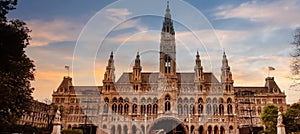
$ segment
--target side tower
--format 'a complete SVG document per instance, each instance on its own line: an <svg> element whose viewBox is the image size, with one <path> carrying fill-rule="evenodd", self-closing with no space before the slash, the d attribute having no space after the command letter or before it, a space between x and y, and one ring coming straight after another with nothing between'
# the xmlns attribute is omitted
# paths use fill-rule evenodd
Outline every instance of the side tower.
<svg viewBox="0 0 300 134"><path fill-rule="evenodd" d="M103 84L103 90L101 91L107 92L111 92L109 91L113 90L115 80L115 76L114 72L115 70L114 65L113 52L111 52L110 57L108 61L108 66L107 64L106 70L104 75Z"/></svg>

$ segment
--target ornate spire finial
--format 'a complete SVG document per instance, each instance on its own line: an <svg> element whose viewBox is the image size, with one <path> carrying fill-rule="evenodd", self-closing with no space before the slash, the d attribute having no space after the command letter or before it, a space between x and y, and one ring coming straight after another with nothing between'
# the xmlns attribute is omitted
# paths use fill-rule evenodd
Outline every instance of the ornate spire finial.
<svg viewBox="0 0 300 134"><path fill-rule="evenodd" d="M136 57L139 58L139 51L137 51L137 53Z"/></svg>
<svg viewBox="0 0 300 134"><path fill-rule="evenodd" d="M167 1L167 5L165 17L169 19L171 19L171 17L169 5L169 0Z"/></svg>
<svg viewBox="0 0 300 134"><path fill-rule="evenodd" d="M111 51L110 57L113 58L113 51Z"/></svg>
<svg viewBox="0 0 300 134"><path fill-rule="evenodd" d="M169 0L167 2L167 10L169 10Z"/></svg>

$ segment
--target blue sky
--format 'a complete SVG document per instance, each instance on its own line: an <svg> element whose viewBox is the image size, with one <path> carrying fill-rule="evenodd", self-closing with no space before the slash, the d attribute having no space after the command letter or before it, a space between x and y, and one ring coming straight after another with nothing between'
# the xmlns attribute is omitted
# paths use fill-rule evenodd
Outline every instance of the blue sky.
<svg viewBox="0 0 300 134"><path fill-rule="evenodd" d="M51 97L52 91L56 89L63 77L67 74L64 66L69 65L74 69L72 75L77 75L75 81L76 85L100 85L110 51L115 51L116 76L118 77L121 73L130 71L137 50L141 52L143 71L157 71L158 58L157 51L159 47L160 31L167 2L162 0L150 1L132 1L92 0L88 1L75 0L62 2L58 0L46 1L23 0L18 3L17 9L9 13L8 17L24 20L32 31L31 45L26 50L27 54L34 60L37 67L36 80L33 84L35 88L34 97L40 100ZM193 71L195 52L199 49L205 71L212 72L219 78L222 51L226 50L236 86L264 86L264 79L267 75L267 67L272 66L277 69L270 73L287 95L287 102L294 102L299 99L300 93L289 88L292 83L289 68L292 37L295 28L300 26L300 0L280 1L267 0L263 1L248 1L228 0L224 1L194 0L183 1L171 0L170 6L176 32L177 55L178 71L187 72ZM109 26L114 26L107 34L103 31ZM143 15L135 16L142 13Z"/></svg>

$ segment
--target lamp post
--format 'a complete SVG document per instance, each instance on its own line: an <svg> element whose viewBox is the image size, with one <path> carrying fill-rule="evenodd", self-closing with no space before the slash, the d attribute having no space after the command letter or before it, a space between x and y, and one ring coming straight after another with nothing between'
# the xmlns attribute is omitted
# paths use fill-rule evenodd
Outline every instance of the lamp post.
<svg viewBox="0 0 300 134"><path fill-rule="evenodd" d="M189 126L189 134L191 134L191 125L190 122L191 124L191 119L190 118L191 114L188 114L188 118Z"/></svg>
<svg viewBox="0 0 300 134"><path fill-rule="evenodd" d="M147 128L147 114L145 114L145 120L143 121L145 121L144 134L146 134L147 130L146 132Z"/></svg>

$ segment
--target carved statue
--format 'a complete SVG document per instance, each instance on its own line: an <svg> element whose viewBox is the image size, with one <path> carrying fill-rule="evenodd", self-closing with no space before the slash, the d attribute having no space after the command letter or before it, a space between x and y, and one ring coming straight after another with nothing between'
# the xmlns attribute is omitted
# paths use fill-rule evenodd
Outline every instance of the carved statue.
<svg viewBox="0 0 300 134"><path fill-rule="evenodd" d="M56 121L56 123L61 121L61 114L59 108L56 112L54 120L55 123Z"/></svg>

